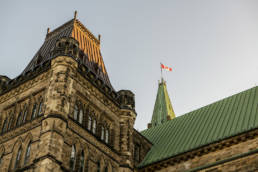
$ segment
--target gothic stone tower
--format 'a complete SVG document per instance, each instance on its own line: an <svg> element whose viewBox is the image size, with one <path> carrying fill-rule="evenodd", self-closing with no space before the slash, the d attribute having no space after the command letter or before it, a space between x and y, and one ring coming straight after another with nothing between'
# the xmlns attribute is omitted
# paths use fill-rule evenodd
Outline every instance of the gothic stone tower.
<svg viewBox="0 0 258 172"><path fill-rule="evenodd" d="M152 144L133 128L134 123L136 116L134 94L127 90L115 91L110 82L103 60L100 50L100 41L77 19L75 14L74 18L51 32L48 31L44 42L42 46L19 77L12 79L0 75L0 172L14 171L43 172L52 171L57 172L61 171L98 172L114 172L118 171L125 172L132 172L150 148Z"/></svg>

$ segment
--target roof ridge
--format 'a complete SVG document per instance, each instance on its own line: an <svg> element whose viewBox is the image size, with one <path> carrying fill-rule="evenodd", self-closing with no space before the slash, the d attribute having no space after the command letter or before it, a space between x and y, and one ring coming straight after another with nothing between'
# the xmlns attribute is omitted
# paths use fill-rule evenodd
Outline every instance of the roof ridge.
<svg viewBox="0 0 258 172"><path fill-rule="evenodd" d="M77 25L91 37L89 38L91 38L99 45L100 44L100 40L96 38L94 34L88 29L77 19L76 18L74 24L79 24Z"/></svg>

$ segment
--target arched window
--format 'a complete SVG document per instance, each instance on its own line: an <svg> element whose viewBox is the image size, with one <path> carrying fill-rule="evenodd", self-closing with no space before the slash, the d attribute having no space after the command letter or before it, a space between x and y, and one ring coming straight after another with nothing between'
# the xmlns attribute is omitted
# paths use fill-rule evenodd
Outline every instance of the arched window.
<svg viewBox="0 0 258 172"><path fill-rule="evenodd" d="M2 131L2 133L5 133L7 130L8 118L6 118L3 124Z"/></svg>
<svg viewBox="0 0 258 172"><path fill-rule="evenodd" d="M28 145L26 152L24 161L24 165L26 165L28 162L30 158L31 146L31 141Z"/></svg>
<svg viewBox="0 0 258 172"><path fill-rule="evenodd" d="M81 153L80 160L79 172L84 172L85 170L84 171L85 168L85 164L84 166L85 162L84 164L85 158L83 150Z"/></svg>
<svg viewBox="0 0 258 172"><path fill-rule="evenodd" d="M20 164L21 154L21 147L20 147L17 153L14 166L14 169L18 168Z"/></svg>
<svg viewBox="0 0 258 172"><path fill-rule="evenodd" d="M28 110L27 112L27 107L23 108L26 110L24 110L23 119L23 123L27 122L26 121L27 115Z"/></svg>
<svg viewBox="0 0 258 172"><path fill-rule="evenodd" d="M91 116L88 116L88 130L91 130L92 123L92 119Z"/></svg>
<svg viewBox="0 0 258 172"><path fill-rule="evenodd" d="M79 110L77 105L75 105L74 110L74 120L78 121L76 120L78 120L78 115L79 111L77 110Z"/></svg>
<svg viewBox="0 0 258 172"><path fill-rule="evenodd" d="M93 134L97 133L96 132L96 121L97 120L93 119L92 130Z"/></svg>
<svg viewBox="0 0 258 172"><path fill-rule="evenodd" d="M109 143L109 131L106 127L105 134L105 142L108 143Z"/></svg>
<svg viewBox="0 0 258 172"><path fill-rule="evenodd" d="M101 140L104 140L105 134L105 129L102 125L101 127Z"/></svg>
<svg viewBox="0 0 258 172"><path fill-rule="evenodd" d="M3 158L3 154L4 153L0 154L0 166Z"/></svg>
<svg viewBox="0 0 258 172"><path fill-rule="evenodd" d="M43 104L43 100L41 100L39 105L38 112L38 116L44 115L43 114L43 107L42 109Z"/></svg>
<svg viewBox="0 0 258 172"><path fill-rule="evenodd" d="M80 109L79 114L79 123L82 124L83 120L83 111L84 110Z"/></svg>
<svg viewBox="0 0 258 172"><path fill-rule="evenodd" d="M97 172L100 172L101 168L100 167L100 161L98 161L97 164Z"/></svg>
<svg viewBox="0 0 258 172"><path fill-rule="evenodd" d="M108 172L108 166L106 166L104 172Z"/></svg>
<svg viewBox="0 0 258 172"><path fill-rule="evenodd" d="M76 150L74 144L72 147L70 159L70 168L71 170L75 170L76 156Z"/></svg>
<svg viewBox="0 0 258 172"><path fill-rule="evenodd" d="M32 119L36 118L37 114L37 105L36 102L33 106L32 113Z"/></svg>
<svg viewBox="0 0 258 172"><path fill-rule="evenodd" d="M14 115L12 114L10 119L9 121L8 128L8 132L11 128L14 120Z"/></svg>
<svg viewBox="0 0 258 172"><path fill-rule="evenodd" d="M22 123L22 113L23 115L22 110L19 114L16 124L16 126L20 126Z"/></svg>

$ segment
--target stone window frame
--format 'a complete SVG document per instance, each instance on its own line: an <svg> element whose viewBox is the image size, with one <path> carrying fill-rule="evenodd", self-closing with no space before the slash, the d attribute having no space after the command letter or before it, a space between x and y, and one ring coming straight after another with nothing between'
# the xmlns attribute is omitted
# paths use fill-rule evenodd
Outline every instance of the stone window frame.
<svg viewBox="0 0 258 172"><path fill-rule="evenodd" d="M24 104L23 109L23 115L22 120L22 124L26 123L28 116L28 108L27 104Z"/></svg>
<svg viewBox="0 0 258 172"><path fill-rule="evenodd" d="M39 102L38 104L37 117L42 116L44 112L44 100L42 96L39 96L38 101L39 99L38 103Z"/></svg>
<svg viewBox="0 0 258 172"><path fill-rule="evenodd" d="M70 155L69 166L70 170L74 171L76 166L76 156L77 158L76 153L76 146L74 143L71 148Z"/></svg>
<svg viewBox="0 0 258 172"><path fill-rule="evenodd" d="M11 114L10 117L8 125L8 129L6 130L10 131L13 127L13 123L15 122L15 113L11 111L10 114Z"/></svg>
<svg viewBox="0 0 258 172"><path fill-rule="evenodd" d="M3 134L7 132L8 128L8 117L4 117L4 118L1 130L1 134Z"/></svg>
<svg viewBox="0 0 258 172"><path fill-rule="evenodd" d="M111 143L110 142L110 129L109 125L105 122L104 121L101 125L100 123L100 140L106 143L107 144Z"/></svg>
<svg viewBox="0 0 258 172"><path fill-rule="evenodd" d="M16 122L16 127L18 127L22 125L23 116L23 112L21 109L20 112L18 114Z"/></svg>
<svg viewBox="0 0 258 172"><path fill-rule="evenodd" d="M32 107L31 116L31 120L38 118L37 117L37 108L38 106L37 102L34 102L33 106Z"/></svg>
<svg viewBox="0 0 258 172"><path fill-rule="evenodd" d="M97 123L98 125L96 110L95 110L89 106L88 105L86 109L87 113L86 118L87 118L87 122L86 122L87 124L86 129L92 133L92 134L96 135L97 133ZM91 117L91 122L89 122L89 120ZM90 128L89 125L89 124L91 124Z"/></svg>
<svg viewBox="0 0 258 172"><path fill-rule="evenodd" d="M83 149L80 154L79 161L79 163L78 161L79 165L77 171L80 172L84 172L86 168L85 167L85 158L86 160L85 156L85 152Z"/></svg>
<svg viewBox="0 0 258 172"><path fill-rule="evenodd" d="M31 155L31 148L32 142L30 141L27 146L24 159L24 163L22 164L27 165L29 163Z"/></svg>
<svg viewBox="0 0 258 172"><path fill-rule="evenodd" d="M79 125L84 126L85 124L84 125L85 117L85 112L84 107L82 102L78 100L76 100L73 108L72 115L72 119L78 123Z"/></svg>
<svg viewBox="0 0 258 172"><path fill-rule="evenodd" d="M20 147L19 147L15 157L14 169L18 169L20 167L21 163L22 150L22 146L20 144Z"/></svg>
<svg viewBox="0 0 258 172"><path fill-rule="evenodd" d="M139 143L135 143L134 147L134 151L133 156L134 160L139 163L140 162L140 158L141 154L140 156L141 149L141 145Z"/></svg>
<svg viewBox="0 0 258 172"><path fill-rule="evenodd" d="M1 145L0 148L0 167L1 167L1 163L3 162L4 154L5 154L5 150L3 145ZM0 169L1 169L1 168L0 168Z"/></svg>

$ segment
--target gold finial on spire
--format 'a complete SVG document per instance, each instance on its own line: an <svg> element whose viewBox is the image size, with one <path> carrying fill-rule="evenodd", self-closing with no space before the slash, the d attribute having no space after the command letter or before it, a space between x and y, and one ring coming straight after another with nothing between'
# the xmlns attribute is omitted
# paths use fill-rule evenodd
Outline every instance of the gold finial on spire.
<svg viewBox="0 0 258 172"><path fill-rule="evenodd" d="M77 17L77 10L75 10L74 15L74 19L78 18Z"/></svg>
<svg viewBox="0 0 258 172"><path fill-rule="evenodd" d="M101 41L101 35L99 33L98 38L98 40Z"/></svg>

